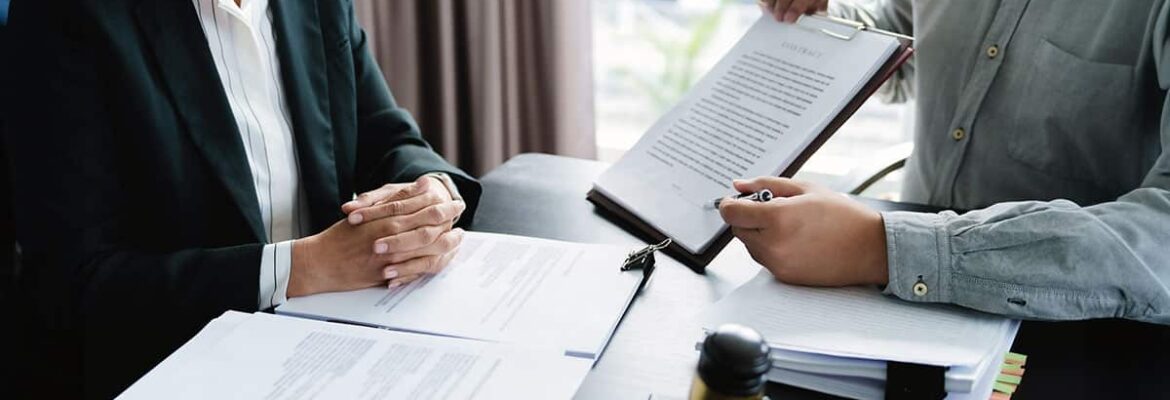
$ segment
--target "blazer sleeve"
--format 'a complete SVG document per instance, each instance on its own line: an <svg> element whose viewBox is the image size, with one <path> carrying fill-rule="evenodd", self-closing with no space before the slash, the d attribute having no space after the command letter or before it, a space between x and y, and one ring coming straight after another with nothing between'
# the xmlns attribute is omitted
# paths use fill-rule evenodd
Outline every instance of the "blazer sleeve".
<svg viewBox="0 0 1170 400"><path fill-rule="evenodd" d="M67 362L81 362L87 395L111 397L197 332L203 325L226 310L256 311L261 243L231 247L178 249L171 251L148 250L127 239L132 222L151 217L132 209L144 200L127 189L117 171L132 161L119 157L119 149L131 144L122 143L106 105L118 101L118 93L104 80L102 43L82 11L50 2L22 2L20 18L11 20L9 57L5 57L10 119L5 140L11 163L19 239L23 249L22 289L37 320L22 322L78 340L57 345L79 346L80 357Z"/></svg>
<svg viewBox="0 0 1170 400"><path fill-rule="evenodd" d="M480 184L468 174L453 166L436 153L423 138L417 124L409 112L397 105L377 63L369 50L367 35L361 28L351 3L346 5L350 40L352 45L357 92L358 134L355 176L358 180L356 187L359 192L367 191L386 183L409 182L429 172L443 172L451 177L467 204L466 210L459 221L459 226L467 226L472 222L482 190Z"/></svg>

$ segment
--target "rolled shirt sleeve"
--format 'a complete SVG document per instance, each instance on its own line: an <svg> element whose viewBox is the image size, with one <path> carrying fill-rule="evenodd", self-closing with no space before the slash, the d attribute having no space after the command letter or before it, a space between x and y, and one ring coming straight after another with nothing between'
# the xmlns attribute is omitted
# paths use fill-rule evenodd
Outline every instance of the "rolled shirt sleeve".
<svg viewBox="0 0 1170 400"><path fill-rule="evenodd" d="M1170 81L1170 3L1163 3L1149 34L1150 53L1157 77L1158 95L1144 104L1160 110L1160 124L1124 124L1115 119L1112 132L1107 125L1085 133L1115 140L1141 140L1142 145L1125 147L1151 150L1137 153L1102 153L1115 162L1094 164L1109 171L1095 171L1119 181L1126 177L1125 166L1141 161L1145 174L1109 202L1067 200L1003 202L960 215L953 212L931 213L883 212L887 241L888 279L885 293L908 301L949 303L993 313L1028 319L1063 320L1102 318L1123 318L1170 325L1170 97L1166 96ZM1012 176L1012 171L995 164L994 158L964 160L963 169L1002 172L1002 180L1033 179L1019 185L1041 185L1055 197L1069 198L1054 181ZM969 181L963 186L938 185L938 198L947 199L957 190L987 190L990 194L979 199L995 197L995 182ZM1033 158L1055 157L1046 153L1062 151L1058 141L1054 144L1027 149ZM1052 114L1052 121L1075 122L1079 116ZM1006 136L993 136L985 127L983 141L1008 140ZM928 183L955 177L947 174L933 174ZM927 159L928 168L940 169L937 162L946 158ZM1117 151L1118 147L1101 146L1097 152ZM1133 135L1124 129L1153 129ZM1148 162L1135 159L1149 155Z"/></svg>
<svg viewBox="0 0 1170 400"><path fill-rule="evenodd" d="M1170 191L1158 188L1140 188L1113 202L1083 208L1069 201L1003 203L962 215L951 212L932 214L889 212L883 214L886 229L889 280L885 293L910 301L949 303L993 313L1031 319L1064 320L1096 318L1124 318L1170 325L1170 251L1166 251L1170 237Z"/></svg>
<svg viewBox="0 0 1170 400"><path fill-rule="evenodd" d="M946 217L936 214L901 212L885 212L883 216L887 237L887 253L889 273L889 283L885 289L885 293L912 300L934 302L947 302L950 298L945 294L946 290L945 284L949 282L949 268L944 267L951 264L949 245L944 229L943 222Z"/></svg>

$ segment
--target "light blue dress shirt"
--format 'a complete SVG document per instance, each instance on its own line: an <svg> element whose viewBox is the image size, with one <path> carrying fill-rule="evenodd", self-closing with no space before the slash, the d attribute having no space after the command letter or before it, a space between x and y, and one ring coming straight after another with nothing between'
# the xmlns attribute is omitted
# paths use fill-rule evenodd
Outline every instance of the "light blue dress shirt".
<svg viewBox="0 0 1170 400"><path fill-rule="evenodd" d="M0 0L0 26L5 26L7 22L8 16L8 9L10 0Z"/></svg>
<svg viewBox="0 0 1170 400"><path fill-rule="evenodd" d="M884 89L888 99L916 98L915 150L906 167L904 200L972 211L965 214L885 213L889 268L888 293L911 301L952 303L993 313L1036 319L1126 318L1170 325L1170 95L1170 0L1087 1L1035 0L934 1L930 0L880 0L865 6L834 0L831 12L888 30L917 36L915 56Z"/></svg>

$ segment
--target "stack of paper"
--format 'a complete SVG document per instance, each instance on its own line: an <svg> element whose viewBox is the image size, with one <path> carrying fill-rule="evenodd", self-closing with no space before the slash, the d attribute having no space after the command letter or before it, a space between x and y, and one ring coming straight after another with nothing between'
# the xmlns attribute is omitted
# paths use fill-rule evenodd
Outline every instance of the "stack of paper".
<svg viewBox="0 0 1170 400"><path fill-rule="evenodd" d="M345 322L419 333L560 348L568 354L591 359L599 357L636 293L643 276L641 271L620 271L621 267L632 247L577 243L468 231L457 258L441 273L395 289L377 288L341 293L328 293L291 299L275 310L279 314Z"/></svg>
<svg viewBox="0 0 1170 400"><path fill-rule="evenodd" d="M704 326L709 330L723 323L737 323L758 329L769 342L773 364L769 380L850 398L883 398L887 361L893 361L946 367L945 388L951 398L988 399L1004 355L1010 348L1019 326L1017 321L950 306L915 304L884 296L875 288L856 287L827 289L791 286L778 282L765 271L713 306L704 316Z"/></svg>
<svg viewBox="0 0 1170 400"><path fill-rule="evenodd" d="M365 399L401 398L422 399L477 399L570 398L591 367L591 361L563 355L555 349L522 348L505 345L390 331L264 314L246 314L229 311L206 326L202 331L122 394L119 399Z"/></svg>
<svg viewBox="0 0 1170 400"><path fill-rule="evenodd" d="M276 309L280 315L227 313L210 323L204 330L121 395L129 399L177 398L352 399L397 398L424 399L571 398L611 337L643 279L643 271L621 271L630 247L572 243L497 234L468 232L456 259L441 273L398 288L377 288L341 293L329 293L293 299Z"/></svg>

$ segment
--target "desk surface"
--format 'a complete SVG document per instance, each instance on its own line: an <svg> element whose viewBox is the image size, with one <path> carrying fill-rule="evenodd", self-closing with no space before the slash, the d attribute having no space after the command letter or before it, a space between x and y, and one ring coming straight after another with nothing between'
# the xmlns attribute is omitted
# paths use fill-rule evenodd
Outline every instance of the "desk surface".
<svg viewBox="0 0 1170 400"><path fill-rule="evenodd" d="M577 394L578 399L646 399L649 394L684 398L698 357L693 347L701 332L695 315L752 277L759 269L738 241L733 241L709 266L706 275L697 274L670 258L660 256L654 278L634 302L603 355ZM1013 350L1030 355L1028 371L1017 397L1053 397L1066 398L1115 397L1140 394L1170 396L1170 336L1169 328L1123 321L1096 321L1060 323L1025 322ZM483 177L484 192L473 228L477 230L583 242L622 244L642 244L640 240L602 218L585 199L585 194L607 165L603 163L545 155L527 154L516 157ZM768 389L774 398L807 398L819 395L775 384ZM863 200L874 208L929 211L929 207Z"/></svg>

